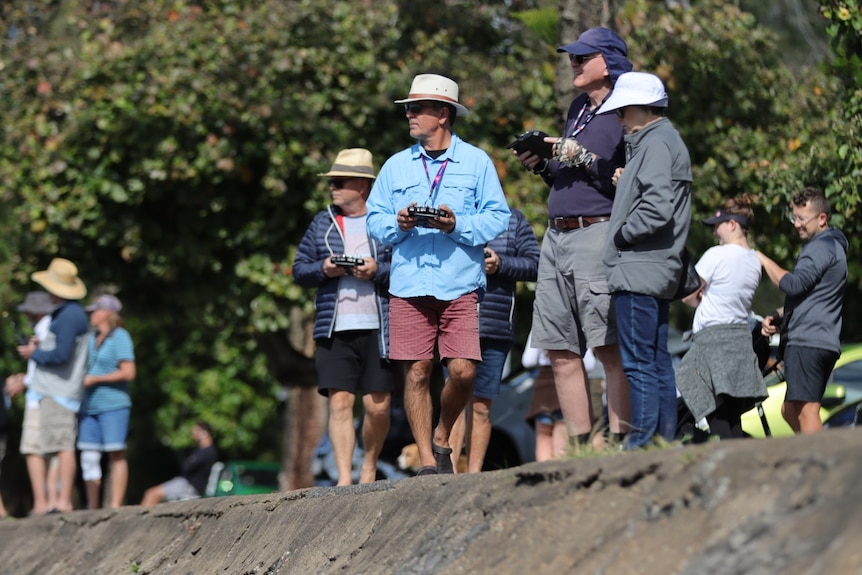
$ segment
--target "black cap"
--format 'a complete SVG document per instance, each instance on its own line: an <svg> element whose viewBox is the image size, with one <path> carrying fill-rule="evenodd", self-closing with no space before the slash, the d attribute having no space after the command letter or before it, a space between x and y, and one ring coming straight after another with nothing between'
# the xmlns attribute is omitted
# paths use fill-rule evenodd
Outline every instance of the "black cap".
<svg viewBox="0 0 862 575"><path fill-rule="evenodd" d="M750 219L744 215L740 214L735 214L726 212L721 209L717 209L714 216L703 220L702 223L706 225L713 226L729 220L733 220L740 224L743 228L748 229L750 226Z"/></svg>

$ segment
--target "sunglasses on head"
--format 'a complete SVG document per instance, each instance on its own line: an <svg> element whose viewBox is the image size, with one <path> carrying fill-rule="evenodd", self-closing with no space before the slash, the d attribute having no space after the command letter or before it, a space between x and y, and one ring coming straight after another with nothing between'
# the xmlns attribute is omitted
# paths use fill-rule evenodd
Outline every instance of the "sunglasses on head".
<svg viewBox="0 0 862 575"><path fill-rule="evenodd" d="M432 108L436 110L439 109L437 105L427 103L419 102L404 103L404 108L406 113L419 114L426 108Z"/></svg>
<svg viewBox="0 0 862 575"><path fill-rule="evenodd" d="M327 180L327 185L334 188L339 189L344 188L345 183L354 178L332 178Z"/></svg>
<svg viewBox="0 0 862 575"><path fill-rule="evenodd" d="M586 61L599 57L602 54L584 55L579 55L569 54L570 63L576 63L582 65Z"/></svg>

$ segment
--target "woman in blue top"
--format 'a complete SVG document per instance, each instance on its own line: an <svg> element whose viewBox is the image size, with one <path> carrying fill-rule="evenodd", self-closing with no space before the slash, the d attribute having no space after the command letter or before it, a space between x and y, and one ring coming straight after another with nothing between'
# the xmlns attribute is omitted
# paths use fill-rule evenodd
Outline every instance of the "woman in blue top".
<svg viewBox="0 0 862 575"><path fill-rule="evenodd" d="M107 452L110 459L110 507L115 508L123 504L128 478L128 466L125 452L131 405L129 385L136 375L135 361L133 344L129 333L122 327L119 312L123 306L115 296L106 294L98 297L95 303L86 308L90 313L90 323L95 329L90 336L88 351L88 369L84 381L84 393L80 414L79 434L77 446L81 453L81 467L86 486L88 509L96 509L100 506L101 472L101 452Z"/></svg>

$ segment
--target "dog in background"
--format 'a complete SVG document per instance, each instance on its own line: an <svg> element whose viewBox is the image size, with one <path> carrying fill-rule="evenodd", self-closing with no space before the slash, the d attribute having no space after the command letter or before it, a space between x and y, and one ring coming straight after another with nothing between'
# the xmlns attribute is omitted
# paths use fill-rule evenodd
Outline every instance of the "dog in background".
<svg viewBox="0 0 862 575"><path fill-rule="evenodd" d="M397 460L398 467L405 471L410 471L415 474L422 467L419 455L418 446L414 443L404 446ZM459 458L456 468L456 473L461 474L467 472L467 459L466 455L462 453Z"/></svg>

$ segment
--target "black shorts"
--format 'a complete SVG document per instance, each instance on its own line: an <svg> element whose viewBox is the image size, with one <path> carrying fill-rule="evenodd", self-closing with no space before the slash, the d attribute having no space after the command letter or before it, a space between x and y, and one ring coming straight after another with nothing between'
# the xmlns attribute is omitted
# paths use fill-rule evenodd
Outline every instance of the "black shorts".
<svg viewBox="0 0 862 575"><path fill-rule="evenodd" d="M379 357L378 330L360 330L356 331L336 332L332 338L317 341L316 365L318 377L318 391L328 397L330 389L347 391L356 394L364 394L376 392L384 392L391 393L393 389L392 367L388 361Z"/></svg>
<svg viewBox="0 0 862 575"><path fill-rule="evenodd" d="M799 346L788 346L784 351L784 371L787 383L785 401L814 402L819 404L822 400L826 386L835 364L840 354L835 352L822 349Z"/></svg>

